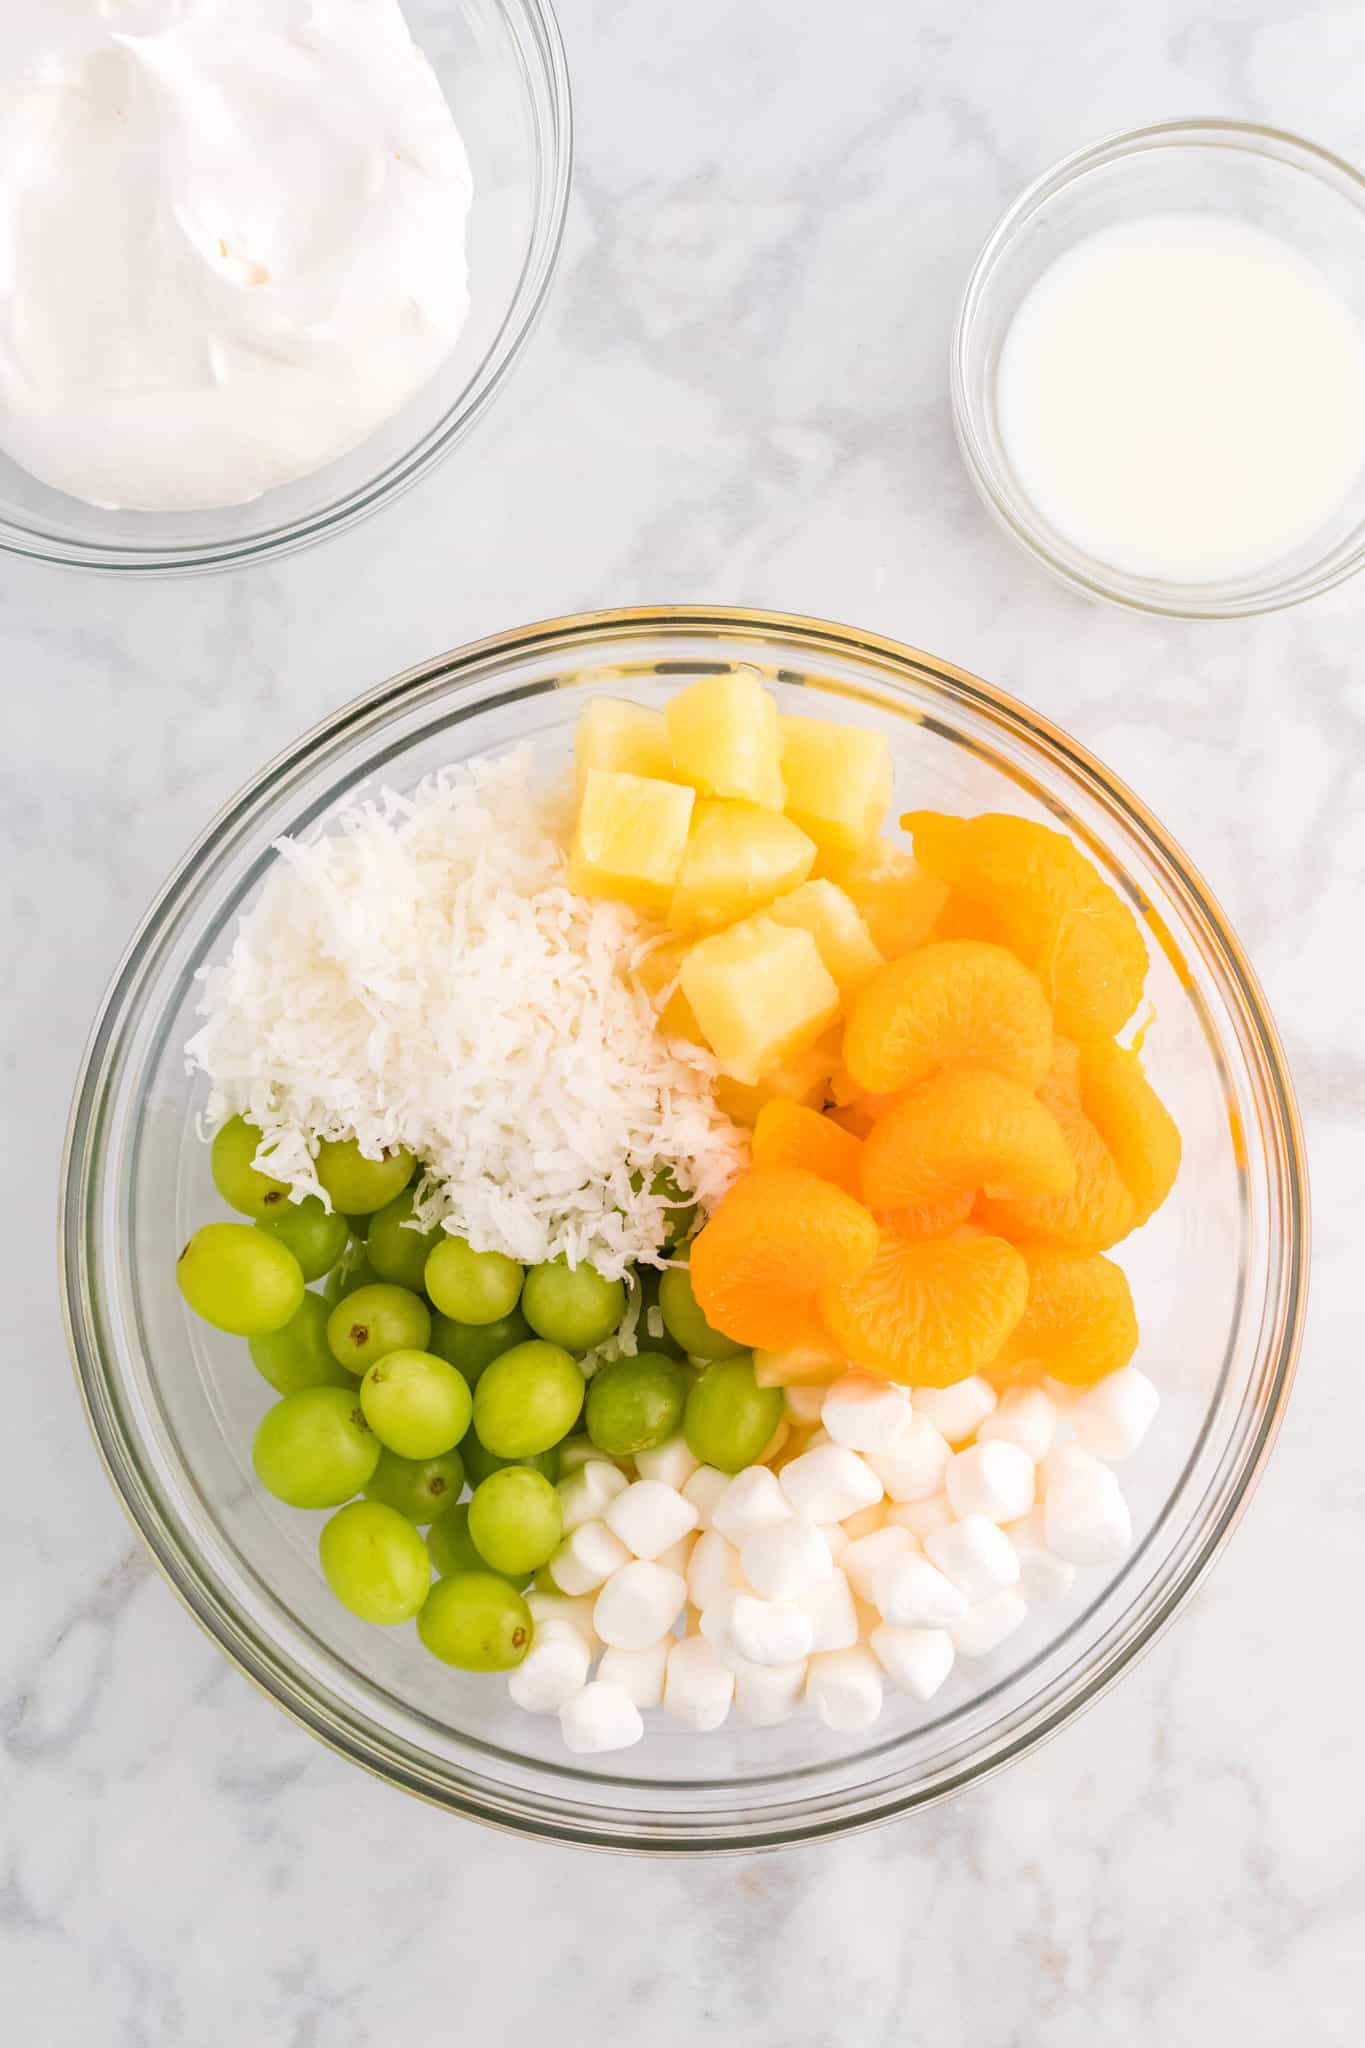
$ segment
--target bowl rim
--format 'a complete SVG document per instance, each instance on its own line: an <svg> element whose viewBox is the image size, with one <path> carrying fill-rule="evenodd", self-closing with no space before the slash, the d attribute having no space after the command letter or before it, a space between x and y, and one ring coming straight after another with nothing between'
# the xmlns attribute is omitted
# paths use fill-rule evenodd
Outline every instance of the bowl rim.
<svg viewBox="0 0 1365 2048"><path fill-rule="evenodd" d="M1024 1757L1104 1695L1168 1628L1221 1554L1255 1491L1281 1425L1296 1371L1306 1310L1310 1238L1308 1177L1302 1125L1280 1037L1245 951L1200 874L1140 799L1062 728L973 673L885 636L798 614L743 608L674 604L570 614L481 639L407 669L334 711L268 763L217 813L173 870L136 930L110 980L82 1055L68 1122L59 1183L59 1282L67 1342L86 1419L115 1494L164 1579L217 1647L275 1704L339 1755L427 1802L507 1832L592 1848L647 1854L724 1854L772 1849L859 1831L935 1805ZM457 690L492 660L573 653L587 640L685 632L781 639L814 656L870 657L929 679L1043 751L1075 781L1119 807L1198 905L1225 952L1225 964L1244 999L1272 1101L1284 1238L1282 1286L1270 1335L1262 1340L1267 1392L1215 1513L1174 1565L1150 1612L1121 1617L1090 1664L1068 1670L1042 1705L1022 1710L1017 1728L937 1777L931 1785L847 1794L839 1811L756 1811L740 1823L728 1818L706 1833L660 1817L632 1830L618 1814L565 1801L563 1812L503 1790L486 1776L454 1787L412 1767L397 1745L318 1703L281 1671L281 1655L237 1617L202 1560L177 1543L150 1497L106 1389L92 1311L87 1252L87 1158L100 1123L108 1053L129 1020L126 1005L146 949L177 915L200 872L212 865L220 836L335 741L436 681Z"/></svg>
<svg viewBox="0 0 1365 2048"><path fill-rule="evenodd" d="M574 110L566 50L552 0L495 0L505 17L519 16L541 71L547 146L539 161L532 233L510 303L475 370L439 421L386 467L329 504L247 538L141 546L49 536L16 520L0 516L0 554L100 574L166 578L239 568L286 557L344 531L404 494L423 479L473 429L505 386L541 319L562 253L574 162Z"/></svg>
<svg viewBox="0 0 1365 2048"><path fill-rule="evenodd" d="M1365 215L1365 172L1342 156L1294 132L1266 124L1222 116L1193 116L1113 132L1064 156L1032 181L999 217L975 259L962 295L950 348L950 396L954 430L962 460L983 503L1007 533L1062 583L1091 597L1151 615L1194 621L1254 616L1303 603L1348 580L1365 565L1365 520L1326 556L1286 578L1264 571L1259 578L1230 579L1208 586L1213 595L1198 598L1163 579L1129 577L1087 557L1078 547L1065 554L1053 546L1022 494L1006 487L985 446L971 394L970 367L974 322L997 262L1042 208L1089 173L1163 147L1213 147L1273 159L1352 197Z"/></svg>

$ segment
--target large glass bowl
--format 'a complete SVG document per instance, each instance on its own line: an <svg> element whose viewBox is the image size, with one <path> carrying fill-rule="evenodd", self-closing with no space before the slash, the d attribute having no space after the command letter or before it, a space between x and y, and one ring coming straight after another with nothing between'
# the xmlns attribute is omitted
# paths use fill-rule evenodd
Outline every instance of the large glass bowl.
<svg viewBox="0 0 1365 2048"><path fill-rule="evenodd" d="M117 1491L172 1584L220 1646L281 1705L344 1755L452 1810L535 1835L660 1852L751 1848L836 1833L925 1806L1023 1754L1107 1687L1173 1616L1227 1538L1265 1461L1288 1395L1304 1303L1307 1227L1302 1137L1277 1035L1241 947L1199 877L1139 801L1062 733L990 685L890 641L788 616L679 608L566 619L487 641L424 665L339 711L263 771L211 825L168 883L119 968L91 1041L74 1104L64 1176L62 1250L69 1332L93 1429ZM513 1709L501 1681L452 1673L422 1652L414 1632L369 1629L336 1606L316 1568L317 1518L288 1511L252 1482L251 1433L271 1396L235 1342L190 1318L173 1283L174 1256L192 1227L218 1209L196 1120L204 1098L184 1070L199 967L220 953L271 862L275 836L305 831L363 785L409 787L436 766L522 742L550 767L566 763L575 717L592 689L659 704L689 677L752 663L785 705L881 729L894 749L898 805L1012 809L1070 831L1142 918L1151 951L1149 1068L1184 1132L1184 1165L1174 1194L1155 1222L1123 1249L1144 1327L1140 1360L1165 1394L1158 1424L1124 1473L1138 1532L1131 1556L1109 1579L1084 1574L1071 1604L1034 1620L989 1661L961 1665L930 1710L896 1700L870 1735L849 1741L801 1719L775 1730L692 1735L659 1716L639 1747L586 1764L567 1756L554 1722Z"/></svg>
<svg viewBox="0 0 1365 2048"><path fill-rule="evenodd" d="M120 572L171 573L229 567L293 551L357 521L416 482L470 429L502 387L543 306L558 258L569 191L572 150L571 104L564 50L550 0L404 0L404 12L449 101L468 152L475 186L468 228L470 312L455 349L440 371L401 411L340 459L245 506L204 512L159 514L98 509L41 483L0 451L0 549L45 561Z"/></svg>

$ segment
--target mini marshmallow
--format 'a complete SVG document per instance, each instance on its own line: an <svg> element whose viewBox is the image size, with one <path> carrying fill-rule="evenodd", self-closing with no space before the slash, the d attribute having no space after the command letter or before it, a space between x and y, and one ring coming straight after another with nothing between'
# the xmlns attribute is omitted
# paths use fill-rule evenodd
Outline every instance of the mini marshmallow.
<svg viewBox="0 0 1365 2048"><path fill-rule="evenodd" d="M680 1491L699 1468L699 1461L689 1448L685 1437L680 1433L654 1448L640 1451L635 1455L635 1466L639 1479L657 1481Z"/></svg>
<svg viewBox="0 0 1365 2048"><path fill-rule="evenodd" d="M907 1531L891 1524L848 1544L839 1563L855 1593L865 1601L875 1603L878 1576L892 1562L916 1550L915 1538Z"/></svg>
<svg viewBox="0 0 1365 2048"><path fill-rule="evenodd" d="M575 1628L587 1644L591 1653L595 1654L601 1644L593 1623L594 1597L572 1597L559 1593L542 1593L534 1590L525 1595L538 1635L546 1629L566 1625Z"/></svg>
<svg viewBox="0 0 1365 2048"><path fill-rule="evenodd" d="M851 1539L846 1526L837 1522L817 1525L827 1544L832 1559L837 1562L848 1545Z"/></svg>
<svg viewBox="0 0 1365 2048"><path fill-rule="evenodd" d="M605 1645L627 1649L645 1649L671 1630L686 1601L686 1583L681 1576L647 1560L634 1559L620 1566L600 1589L594 1609L594 1624Z"/></svg>
<svg viewBox="0 0 1365 2048"><path fill-rule="evenodd" d="M745 1538L740 1550L741 1569L755 1592L768 1599L778 1601L796 1600L833 1572L833 1566L828 1544L818 1527L795 1516L765 1529L757 1530Z"/></svg>
<svg viewBox="0 0 1365 2048"><path fill-rule="evenodd" d="M951 1672L956 1652L951 1634L944 1628L900 1628L883 1624L872 1633L869 1645L887 1675L898 1688L926 1703L936 1694Z"/></svg>
<svg viewBox="0 0 1365 2048"><path fill-rule="evenodd" d="M697 1732L712 1732L726 1719L735 1690L735 1678L705 1636L695 1635L673 1643L668 1652L663 1702L666 1711Z"/></svg>
<svg viewBox="0 0 1365 2048"><path fill-rule="evenodd" d="M888 1562L876 1576L873 1602L882 1620L895 1627L942 1627L962 1617L969 1607L968 1596L947 1574L915 1550Z"/></svg>
<svg viewBox="0 0 1365 2048"><path fill-rule="evenodd" d="M663 1700L668 1654L675 1645L674 1637L664 1635L659 1641L645 1648L632 1650L614 1646L605 1650L596 1674L600 1680L619 1685L642 1712L660 1706Z"/></svg>
<svg viewBox="0 0 1365 2048"><path fill-rule="evenodd" d="M1000 1399L996 1408L979 1424L977 1436L978 1443L1001 1441L1013 1444L1037 1464L1046 1456L1053 1443L1058 1420L1057 1405L1042 1387L1028 1385L1010 1387Z"/></svg>
<svg viewBox="0 0 1365 2048"><path fill-rule="evenodd" d="M871 1454L869 1461L891 1499L899 1503L923 1500L941 1491L951 1452L949 1443L931 1421L916 1412L907 1428L886 1452Z"/></svg>
<svg viewBox="0 0 1365 2048"><path fill-rule="evenodd" d="M945 1492L940 1492L926 1499L892 1506L886 1514L887 1524L905 1528L922 1543L931 1530L948 1525L953 1519L952 1511Z"/></svg>
<svg viewBox="0 0 1365 2048"><path fill-rule="evenodd" d="M814 1632L810 1616L796 1602L765 1600L741 1592L735 1596L730 1610L729 1639L737 1655L752 1663L763 1665L779 1665L803 1659L810 1653Z"/></svg>
<svg viewBox="0 0 1365 2048"><path fill-rule="evenodd" d="M1070 1408L1069 1418L1080 1446L1100 1459L1117 1463L1128 1457L1141 1443L1158 1411L1161 1399L1152 1381L1136 1367L1129 1366L1115 1371L1084 1391Z"/></svg>
<svg viewBox="0 0 1365 2048"><path fill-rule="evenodd" d="M847 1517L840 1523L823 1525L841 1527L847 1539L852 1543L885 1527L887 1519L887 1503L879 1502Z"/></svg>
<svg viewBox="0 0 1365 2048"><path fill-rule="evenodd" d="M882 1675L878 1660L862 1645L812 1656L807 1673L806 1695L820 1721L831 1730L842 1733L863 1732L875 1722L881 1710L883 1695Z"/></svg>
<svg viewBox="0 0 1365 2048"><path fill-rule="evenodd" d="M1046 1541L1044 1508L1037 1506L1027 1516L1006 1526L1005 1532L1013 1543L1019 1558L1021 1571L1019 1591L1030 1608L1046 1605L1064 1597L1072 1590L1077 1567L1050 1552Z"/></svg>
<svg viewBox="0 0 1365 2048"><path fill-rule="evenodd" d="M737 1714L752 1726L767 1727L779 1725L792 1717L801 1706L809 1666L804 1659L786 1665L763 1666L740 1662L734 1674L734 1703Z"/></svg>
<svg viewBox="0 0 1365 2048"><path fill-rule="evenodd" d="M805 1452L783 1468L780 1484L792 1508L813 1522L839 1521L882 1500L882 1486L873 1469L856 1453L832 1442Z"/></svg>
<svg viewBox="0 0 1365 2048"><path fill-rule="evenodd" d="M630 1485L607 1505L601 1518L636 1558L655 1559L695 1528L697 1521L697 1508L675 1489L657 1480L641 1479Z"/></svg>
<svg viewBox="0 0 1365 2048"><path fill-rule="evenodd" d="M911 1401L904 1389L891 1382L851 1371L827 1389L821 1413L823 1424L833 1441L858 1453L887 1455L911 1422Z"/></svg>
<svg viewBox="0 0 1365 2048"><path fill-rule="evenodd" d="M599 1680L590 1683L559 1709L560 1730L566 1747L575 1754L595 1754L628 1747L641 1739L644 1729L640 1712L624 1688L612 1683Z"/></svg>
<svg viewBox="0 0 1365 2048"><path fill-rule="evenodd" d="M613 1499L626 1491L629 1481L615 1464L598 1457L580 1464L558 1487L563 1519L563 1530L566 1535L588 1522L602 1519L604 1511Z"/></svg>
<svg viewBox="0 0 1365 2048"><path fill-rule="evenodd" d="M740 1565L740 1554L718 1530L708 1529L696 1539L687 1569L688 1599L699 1609L706 1609L725 1592L746 1590L746 1581Z"/></svg>
<svg viewBox="0 0 1365 2048"><path fill-rule="evenodd" d="M715 1468L703 1465L697 1469L681 1488L684 1498L690 1501L698 1511L698 1528L705 1530L711 1527L714 1507L731 1483L731 1477Z"/></svg>
<svg viewBox="0 0 1365 2048"><path fill-rule="evenodd" d="M799 1603L811 1625L811 1651L816 1652L831 1651L851 1646L858 1640L859 1626L853 1595L845 1574L837 1567L803 1596Z"/></svg>
<svg viewBox="0 0 1365 2048"><path fill-rule="evenodd" d="M797 1427L804 1428L819 1424L823 1403L828 1388L822 1385L807 1386L797 1385L783 1388L785 1418Z"/></svg>
<svg viewBox="0 0 1365 2048"><path fill-rule="evenodd" d="M1071 1564L1106 1567L1117 1563L1127 1553L1132 1541L1131 1515L1117 1480L1111 1470L1079 1446L1070 1443L1049 1455L1044 1474L1044 1529L1048 1550Z"/></svg>
<svg viewBox="0 0 1365 2048"><path fill-rule="evenodd" d="M997 1405L997 1396L993 1387L982 1376L973 1376L942 1389L928 1388L916 1389L914 1397L915 1413L933 1424L950 1444L957 1445L969 1440Z"/></svg>
<svg viewBox="0 0 1365 2048"><path fill-rule="evenodd" d="M952 1625L951 1634L957 1653L965 1657L980 1657L988 1654L1005 1641L1026 1619L1028 1611L1026 1602L1014 1588L1003 1588L972 1607L966 1615Z"/></svg>
<svg viewBox="0 0 1365 2048"><path fill-rule="evenodd" d="M581 1524L567 1536L549 1562L549 1575L562 1592L571 1595L586 1594L601 1586L611 1575L628 1561L630 1553L604 1521L596 1520Z"/></svg>
<svg viewBox="0 0 1365 2048"><path fill-rule="evenodd" d="M765 1465L748 1466L732 1478L712 1509L711 1524L737 1545L749 1534L787 1519L793 1510L777 1476ZM835 1516L819 1519L841 1519Z"/></svg>
<svg viewBox="0 0 1365 2048"><path fill-rule="evenodd" d="M1004 1531L983 1517L975 1514L929 1532L923 1541L926 1557L974 1603L1007 1586L1017 1585L1020 1575L1019 1559Z"/></svg>
<svg viewBox="0 0 1365 2048"><path fill-rule="evenodd" d="M990 1441L978 1443L954 1454L947 1469L945 1487L951 1507L959 1520L976 1513L997 1524L1018 1519L1030 1511L1035 1499L1035 1465L1025 1452L1009 1442Z"/></svg>
<svg viewBox="0 0 1365 2048"><path fill-rule="evenodd" d="M587 1685L592 1657L583 1635L569 1623L559 1622L538 1626L532 1644L521 1664L509 1675L508 1688L511 1699L524 1710L535 1713L555 1713Z"/></svg>

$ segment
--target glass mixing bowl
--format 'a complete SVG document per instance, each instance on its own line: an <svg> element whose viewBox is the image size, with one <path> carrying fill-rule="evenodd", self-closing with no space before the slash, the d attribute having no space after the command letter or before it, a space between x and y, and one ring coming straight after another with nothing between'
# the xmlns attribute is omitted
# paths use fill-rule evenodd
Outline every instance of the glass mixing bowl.
<svg viewBox="0 0 1365 2048"><path fill-rule="evenodd" d="M38 560L120 572L171 573L230 567L290 552L367 516L423 476L477 420L504 383L543 306L559 253L570 184L573 122L563 45L549 0L404 0L404 12L449 101L469 154L475 188L468 226L470 312L455 349L440 371L401 411L340 459L245 506L195 513L158 514L98 509L47 486L0 452L0 548Z"/></svg>
<svg viewBox="0 0 1365 2048"><path fill-rule="evenodd" d="M1365 471L1323 526L1285 557L1250 574L1202 583L1183 583L1129 574L1086 553L1053 526L1034 503L1005 452L997 411L996 386L1001 351L1018 307L1047 268L1083 237L1122 222L1164 213L1202 212L1227 217L1269 232L1316 265L1365 325L1365 178L1358 169L1309 142L1267 127L1219 119L1167 123L1107 139L1068 157L1026 190L1003 216L978 257L967 286L952 347L951 386L955 427L967 470L987 507L1018 542L1064 582L1091 595L1136 609L1190 619L1244 616L1293 605L1341 583L1365 564Z"/></svg>
<svg viewBox="0 0 1365 2048"><path fill-rule="evenodd" d="M790 616L682 608L602 614L538 625L430 662L339 711L265 769L210 826L179 867L131 945L97 1022L75 1096L64 1175L62 1257L70 1338L93 1429L117 1491L170 1581L218 1644L281 1705L340 1752L405 1788L488 1823L581 1843L663 1852L754 1848L836 1833L925 1806L1020 1756L1103 1691L1171 1619L1227 1538L1265 1461L1289 1392L1304 1304L1308 1205L1301 1134L1280 1044L1243 951L1199 877L1139 801L1063 733L997 690L946 664L883 639ZM249 1453L254 1427L271 1398L239 1344L189 1317L174 1284L174 1256L192 1228L218 1211L197 1120L204 1095L184 1070L199 968L222 952L269 865L276 836L304 832L364 785L408 788L434 767L520 742L551 768L567 763L576 714L593 689L658 704L692 677L750 663L784 704L884 731L895 755L897 807L1007 808L1069 830L1142 918L1151 951L1149 1069L1184 1132L1184 1165L1173 1196L1150 1227L1121 1248L1143 1321L1140 1361L1164 1391L1159 1421L1125 1472L1137 1538L1124 1567L1106 1579L1084 1574L1070 1603L1036 1618L988 1661L960 1666L930 1709L895 1699L870 1735L840 1739L802 1718L772 1731L732 1727L700 1737L657 1715L639 1747L586 1762L564 1752L555 1721L513 1709L499 1680L453 1673L424 1654L413 1631L368 1629L335 1604L316 1567L317 1518L290 1512L253 1483Z"/></svg>

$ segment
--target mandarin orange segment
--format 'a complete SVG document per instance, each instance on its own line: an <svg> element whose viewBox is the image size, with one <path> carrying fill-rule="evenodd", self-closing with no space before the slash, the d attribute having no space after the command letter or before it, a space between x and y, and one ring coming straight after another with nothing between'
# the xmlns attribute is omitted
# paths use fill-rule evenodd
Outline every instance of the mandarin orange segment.
<svg viewBox="0 0 1365 2048"><path fill-rule="evenodd" d="M1075 1037L1108 1037L1119 1031L1139 1002L1148 964L1146 946L1131 910L1066 836L1029 820L995 813L964 819L931 812L908 813L901 822L912 834L917 859L967 905L982 910L1007 943L1036 971L1055 1006L1058 1029Z"/></svg>
<svg viewBox="0 0 1365 2048"><path fill-rule="evenodd" d="M956 892L948 892L943 908L934 926L932 935L936 940L971 939L987 943L1008 945L1008 937L998 921L993 918L987 908Z"/></svg>
<svg viewBox="0 0 1365 2048"><path fill-rule="evenodd" d="M880 1236L872 1215L846 1192L805 1169L790 1167L755 1168L732 1185L693 1244L690 1273L697 1301L711 1325L740 1343L773 1350L812 1340L815 1333L814 1296L820 1288L858 1276L875 1257Z"/></svg>
<svg viewBox="0 0 1365 2048"><path fill-rule="evenodd" d="M1085 1112L1107 1147L1135 1204L1134 1227L1144 1224L1163 1203L1174 1185L1181 1161L1181 1133L1144 1074L1139 1054L1109 1041L1093 1041L1079 1047L1079 1087Z"/></svg>
<svg viewBox="0 0 1365 2048"><path fill-rule="evenodd" d="M862 1147L858 1139L812 1108L791 1101L774 1100L761 1107L753 1130L752 1153L754 1167L800 1167L840 1187L856 1199L861 1196L861 1167Z"/></svg>
<svg viewBox="0 0 1365 2048"><path fill-rule="evenodd" d="M1025 1312L990 1368L992 1378L1031 1372L1044 1373L1067 1384L1088 1386L1126 1365L1138 1347L1139 1331L1128 1279L1119 1266L1097 1254L1074 1253L1027 1245L1022 1251L1028 1274L1028 1296Z"/></svg>
<svg viewBox="0 0 1365 2048"><path fill-rule="evenodd" d="M1075 1166L1075 1183L1068 1194L997 1199L985 1194L974 1211L979 1223L1012 1238L1032 1240L1072 1250L1097 1252L1111 1247L1133 1230L1137 1209L1110 1150L1082 1106L1079 1050L1070 1040L1056 1040L1052 1069L1037 1094L1060 1128Z"/></svg>
<svg viewBox="0 0 1365 2048"><path fill-rule="evenodd" d="M887 1227L875 1257L862 1275L824 1287L817 1298L827 1329L854 1365L909 1385L946 1386L975 1373L999 1353L1024 1312L1028 1291L1028 1271L1019 1253L1002 1239L984 1236L914 1241Z"/></svg>
<svg viewBox="0 0 1365 2048"><path fill-rule="evenodd" d="M878 1221L882 1228L891 1230L905 1240L946 1237L961 1229L969 1230L978 1235L988 1234L969 1222L975 1199L972 1190L958 1190L930 1203L878 1213Z"/></svg>
<svg viewBox="0 0 1365 2048"><path fill-rule="evenodd" d="M999 1199L1063 1196L1075 1189L1076 1168L1062 1130L1048 1108L1018 1082L986 1068L946 1068L905 1093L879 1118L863 1146L863 1197L874 1211L914 1211L983 1189Z"/></svg>
<svg viewBox="0 0 1365 2048"><path fill-rule="evenodd" d="M964 940L931 942L880 970L853 1001L845 1034L844 1062L854 1081L873 1094L911 1087L942 1067L967 1063L989 1067L1033 1090L1045 1078L1051 1060L1053 1031L1050 1009L1040 981L1012 953L994 945Z"/></svg>

